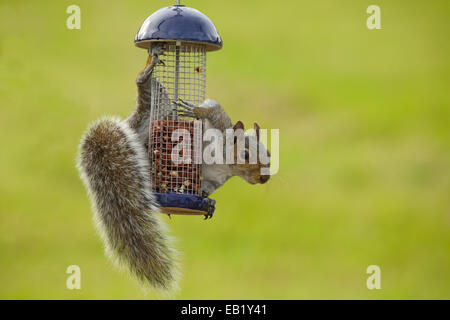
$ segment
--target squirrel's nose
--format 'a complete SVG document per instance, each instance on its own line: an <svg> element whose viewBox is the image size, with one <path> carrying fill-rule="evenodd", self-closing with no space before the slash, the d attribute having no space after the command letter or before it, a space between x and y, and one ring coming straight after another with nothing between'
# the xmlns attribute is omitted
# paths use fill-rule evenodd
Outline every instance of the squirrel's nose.
<svg viewBox="0 0 450 320"><path fill-rule="evenodd" d="M260 178L260 183L263 184L267 182L270 178L270 175L261 175Z"/></svg>

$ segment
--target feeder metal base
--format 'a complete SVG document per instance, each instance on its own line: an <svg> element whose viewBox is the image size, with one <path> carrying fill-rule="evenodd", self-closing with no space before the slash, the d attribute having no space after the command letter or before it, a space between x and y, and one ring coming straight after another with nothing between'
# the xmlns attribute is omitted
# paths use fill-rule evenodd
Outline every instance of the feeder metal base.
<svg viewBox="0 0 450 320"><path fill-rule="evenodd" d="M162 213L169 214L192 215L207 215L212 216L215 209L215 205L216 201L212 199L208 198L204 198L196 195L187 194L171 193L154 193L157 200L160 205L160 209Z"/></svg>

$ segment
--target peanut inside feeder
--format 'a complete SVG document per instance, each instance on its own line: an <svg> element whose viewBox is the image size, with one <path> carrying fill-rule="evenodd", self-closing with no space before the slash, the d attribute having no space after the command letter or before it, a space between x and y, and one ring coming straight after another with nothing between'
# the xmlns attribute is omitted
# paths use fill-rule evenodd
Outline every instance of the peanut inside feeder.
<svg viewBox="0 0 450 320"><path fill-rule="evenodd" d="M201 152L196 144L194 139L201 136L201 121L186 121L158 120L152 122L149 150L152 167L151 173L152 183L155 192L167 193L171 192L201 195L201 181L200 177L201 171L201 165L197 155ZM175 130L181 130L187 134L188 141L185 141L183 135L175 144L171 138ZM173 154L179 157L175 159L172 159ZM176 150L177 145L183 147Z"/></svg>

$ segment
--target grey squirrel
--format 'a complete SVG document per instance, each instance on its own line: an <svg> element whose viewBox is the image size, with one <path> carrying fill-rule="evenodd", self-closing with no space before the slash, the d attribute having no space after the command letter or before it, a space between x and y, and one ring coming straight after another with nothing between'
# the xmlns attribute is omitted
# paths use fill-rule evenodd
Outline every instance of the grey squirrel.
<svg viewBox="0 0 450 320"><path fill-rule="evenodd" d="M81 139L78 152L77 167L90 197L96 225L103 240L107 254L121 265L127 266L130 272L136 276L141 283L147 283L156 289L168 290L176 288L179 270L177 252L158 211L158 204L151 192L150 165L148 154L149 122L152 93L159 89L164 94L165 89L151 76L155 66L162 62L159 57L163 52L163 46L159 44L150 48L146 67L138 76L136 80L138 94L136 107L129 117L123 120L111 117L104 117L91 124ZM248 160L252 153L265 152L270 155L260 142L255 146L247 142L252 137L245 135L245 150L239 153L235 151L235 161L239 156L245 163L202 165L202 184L203 196L208 196L223 185L231 176L239 176L252 184L268 182L269 175L261 175L261 168L270 166L262 163L250 164ZM220 105L215 100L206 100L202 105L195 106L183 101L177 103L178 111L205 120L207 127L212 127L223 131L232 127L236 130L245 128L240 120L233 126L231 120ZM254 129L259 140L259 127L255 122Z"/></svg>

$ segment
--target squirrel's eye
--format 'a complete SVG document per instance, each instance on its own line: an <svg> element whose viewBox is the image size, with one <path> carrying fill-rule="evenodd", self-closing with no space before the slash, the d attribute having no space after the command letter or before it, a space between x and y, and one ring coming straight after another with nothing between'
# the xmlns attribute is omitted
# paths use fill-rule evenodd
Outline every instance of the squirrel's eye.
<svg viewBox="0 0 450 320"><path fill-rule="evenodd" d="M249 160L249 153L248 149L246 149L242 151L241 154L241 158L247 160Z"/></svg>

